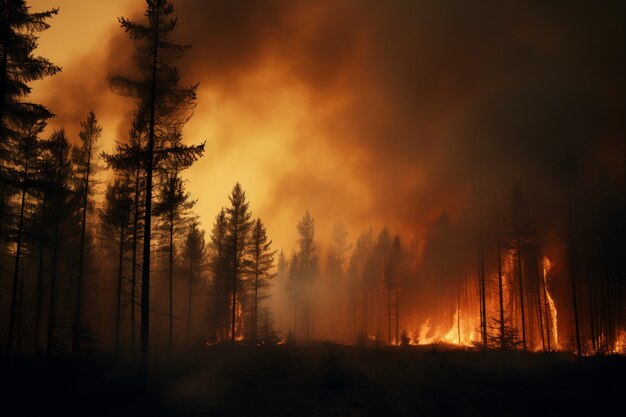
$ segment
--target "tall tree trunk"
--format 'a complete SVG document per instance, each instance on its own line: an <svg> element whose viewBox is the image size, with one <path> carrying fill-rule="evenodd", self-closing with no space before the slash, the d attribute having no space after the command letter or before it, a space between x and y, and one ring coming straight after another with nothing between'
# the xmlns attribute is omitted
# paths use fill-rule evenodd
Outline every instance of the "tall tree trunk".
<svg viewBox="0 0 626 417"><path fill-rule="evenodd" d="M87 210L91 162L92 144L93 138L90 138L88 148L87 162L84 189L84 193L82 197L82 212L81 229L79 253L76 302L73 327L72 350L75 354L79 348L79 337L81 329L81 322L82 287L84 263L84 253L86 226Z"/></svg>
<svg viewBox="0 0 626 417"><path fill-rule="evenodd" d="M259 257L257 252L256 260L257 266L255 273L254 301L253 320L253 346L257 346L257 342L258 310L258 284L259 276L258 265Z"/></svg>
<svg viewBox="0 0 626 417"><path fill-rule="evenodd" d="M388 277L387 288L387 297L388 329L388 345L391 345L391 322L392 318L391 307L391 291L392 293L391 284L391 277Z"/></svg>
<svg viewBox="0 0 626 417"><path fill-rule="evenodd" d="M571 191L568 185L568 193L567 198L568 210L569 246L569 262L570 276L572 288L572 298L575 327L575 337L578 357L582 357L580 334L579 330L578 307L576 289L576 281L574 267L574 257L573 234L573 218L571 200Z"/></svg>
<svg viewBox="0 0 626 417"><path fill-rule="evenodd" d="M461 305L461 293L460 276L457 276L457 330L457 335L458 339L457 339L459 346L461 343L461 331L460 327Z"/></svg>
<svg viewBox="0 0 626 417"><path fill-rule="evenodd" d="M588 292L589 311L590 333L592 344L592 349L595 354L597 352L596 339L596 331L595 322L594 307L593 296L594 292L593 288L594 288L592 273L589 273L587 278Z"/></svg>
<svg viewBox="0 0 626 417"><path fill-rule="evenodd" d="M188 293L188 303L187 320L186 339L186 343L189 348L190 340L191 319L192 311L192 288L194 275L193 262L193 258L194 257L190 256L189 272Z"/></svg>
<svg viewBox="0 0 626 417"><path fill-rule="evenodd" d="M48 320L47 338L46 345L46 351L47 355L51 355L54 341L54 330L56 326L55 319L55 310L57 271L59 238L61 203L61 196L57 196L55 211L54 226L52 249L52 263L51 270L50 293L50 298ZM59 166L59 173L61 169Z"/></svg>
<svg viewBox="0 0 626 417"><path fill-rule="evenodd" d="M28 174L28 161L29 157L27 156L25 167L22 178L22 187L20 210L17 233L17 240L15 258L13 280L9 326L7 345L7 353L10 354L12 349L13 339L14 325L16 317L17 301L17 295L19 282L20 266L22 247L22 240L25 204L26 192L26 182ZM0 102L4 98L0 96Z"/></svg>
<svg viewBox="0 0 626 417"><path fill-rule="evenodd" d="M541 297L541 285L539 281L541 277L540 270L539 271L540 265L540 259L535 251L535 263L537 280L536 295L537 299L538 317L542 345L542 349L544 352L546 348L545 343L544 331L543 320L542 308Z"/></svg>
<svg viewBox="0 0 626 417"><path fill-rule="evenodd" d="M155 2L154 33L153 55L152 70L152 83L150 92L149 111L149 129L146 171L145 221L144 224L144 237L142 279L141 322L141 355L142 369L145 377L147 378L149 354L149 321L150 303L149 299L150 293L150 260L151 238L151 223L152 189L153 159L155 136L155 128L156 86L157 58L159 39L159 24L160 0Z"/></svg>
<svg viewBox="0 0 626 417"><path fill-rule="evenodd" d="M121 301L122 289L123 267L124 234L124 225L122 224L120 228L120 243L119 247L118 268L117 291L116 325L115 348L116 354L119 354L119 347L121 316Z"/></svg>
<svg viewBox="0 0 626 417"><path fill-rule="evenodd" d="M35 314L35 332L34 341L35 353L39 355L40 349L39 342L41 330L41 320L43 304L43 276L44 254L44 239L42 235L39 243L38 254L39 255L37 273L36 293Z"/></svg>
<svg viewBox="0 0 626 417"><path fill-rule="evenodd" d="M516 243L517 261L517 268L518 276L520 308L521 313L522 335L522 342L523 350L527 351L526 336L525 314L524 299L523 274L522 261L522 257L520 236L519 235Z"/></svg>
<svg viewBox="0 0 626 417"><path fill-rule="evenodd" d="M174 245L173 241L174 227L174 217L173 208L171 208L169 215L169 263L168 267L169 287L169 324L168 347L168 357L170 360L172 355L173 321L173 257Z"/></svg>
<svg viewBox="0 0 626 417"><path fill-rule="evenodd" d="M24 296L24 280L22 279L19 283L19 295L17 317L17 333L16 348L16 352L20 353L22 344L22 333L23 315L22 315Z"/></svg>
<svg viewBox="0 0 626 417"><path fill-rule="evenodd" d="M131 274L130 312L131 332L131 345L132 355L135 355L136 351L136 319L135 315L136 311L136 280L137 258L138 232L139 202L140 195L139 192L139 180L140 166L138 159L135 174L134 208L133 217L132 255Z"/></svg>
<svg viewBox="0 0 626 417"><path fill-rule="evenodd" d="M497 256L498 278L498 298L499 304L500 344L500 348L503 349L506 347L504 304L503 277L502 271L501 250L501 241L500 236L499 221L496 216L496 240Z"/></svg>
<svg viewBox="0 0 626 417"><path fill-rule="evenodd" d="M546 326L547 346L547 350L551 352L551 328L549 304L547 290L547 279L543 265L543 260L542 262L541 268L542 274L543 290L544 302L545 318Z"/></svg>
<svg viewBox="0 0 626 417"><path fill-rule="evenodd" d="M485 277L484 243L483 240L483 228L482 217L481 215L480 225L479 258L479 282L480 286L481 326L481 332L483 348L487 349L487 331L486 308L486 300Z"/></svg>
<svg viewBox="0 0 626 417"><path fill-rule="evenodd" d="M399 273L397 274L396 275L396 300L395 304L396 310L396 344L399 344L399 324L400 320L399 311L399 283L400 277Z"/></svg>
<svg viewBox="0 0 626 417"><path fill-rule="evenodd" d="M238 280L238 256L239 258L238 249L238 212L236 211L233 219L234 223L233 243L234 251L233 257L232 296L231 326L231 343L235 344L236 317L237 288Z"/></svg>

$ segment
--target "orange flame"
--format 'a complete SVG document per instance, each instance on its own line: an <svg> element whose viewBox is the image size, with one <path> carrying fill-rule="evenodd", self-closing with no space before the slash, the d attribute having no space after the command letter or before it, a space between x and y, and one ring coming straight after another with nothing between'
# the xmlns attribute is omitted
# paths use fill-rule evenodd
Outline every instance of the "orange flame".
<svg viewBox="0 0 626 417"><path fill-rule="evenodd" d="M549 307L551 323L552 330L551 328L552 337L554 341L555 350L559 350L560 348L559 340L558 336L557 315L557 311L555 303L553 298L549 289L548 281L548 277L554 265L554 263L546 256L544 255L542 265L543 263L543 276L546 294Z"/></svg>

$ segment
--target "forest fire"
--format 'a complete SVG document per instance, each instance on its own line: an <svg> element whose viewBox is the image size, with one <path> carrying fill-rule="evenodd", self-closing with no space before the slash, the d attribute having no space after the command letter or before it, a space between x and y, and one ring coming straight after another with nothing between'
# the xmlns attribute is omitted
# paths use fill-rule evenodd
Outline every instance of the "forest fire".
<svg viewBox="0 0 626 417"><path fill-rule="evenodd" d="M549 287L549 278L553 265L553 264L547 256L544 256L542 264L543 272L543 277L544 295L546 302L546 306L549 313L549 317L546 317L547 323L551 328L552 346L554 350L559 350L560 347L559 342L558 330L557 311L556 306ZM550 337L550 333L548 333L548 337Z"/></svg>
<svg viewBox="0 0 626 417"><path fill-rule="evenodd" d="M65 1L0 0L0 373L10 394L21 393L25 410L7 415L45 415L28 409L29 403L62 404L52 415L92 415L88 398L114 387L111 415L296 415L428 415L444 402L452 407L431 415L508 414L539 404L544 407L521 415L563 414L560 402L598 392L618 398L610 376L626 367L626 147L622 104L626 103L624 1L608 1L589 9L574 2L488 2L281 0L226 2L218 0ZM167 404L184 404L170 413ZM530 402L520 392L538 396Z"/></svg>

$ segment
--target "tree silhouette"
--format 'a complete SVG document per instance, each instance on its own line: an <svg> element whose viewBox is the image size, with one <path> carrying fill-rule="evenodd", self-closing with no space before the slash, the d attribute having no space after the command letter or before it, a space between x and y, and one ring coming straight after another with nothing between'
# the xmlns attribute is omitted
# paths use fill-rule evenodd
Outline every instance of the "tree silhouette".
<svg viewBox="0 0 626 417"><path fill-rule="evenodd" d="M182 180L178 175L177 169L163 174L160 186L159 198L154 207L154 215L161 217L161 223L159 227L167 236L167 241L166 250L168 254L168 276L169 312L168 343L168 355L171 356L173 331L173 282L174 276L175 236L179 223L183 220L185 213L193 207L194 202L189 200L189 194L184 189L184 185Z"/></svg>
<svg viewBox="0 0 626 417"><path fill-rule="evenodd" d="M78 192L81 196L81 226L79 250L78 269L76 303L73 324L72 350L76 353L79 349L79 334L82 327L81 318L82 294L86 228L89 196L92 189L90 186L93 181L90 177L98 167L94 163L94 155L96 151L97 142L101 134L102 129L97 120L94 112L90 111L85 121L80 123L82 128L79 134L81 142L80 146L72 148L72 155L76 168L76 172L81 178L78 187Z"/></svg>
<svg viewBox="0 0 626 417"><path fill-rule="evenodd" d="M248 258L249 272L252 282L253 291L252 324L251 329L252 333L251 340L253 346L258 345L258 328L259 318L258 314L260 307L260 301L268 296L260 293L265 289L269 287L270 281L277 275L271 272L274 266L274 257L277 252L271 250L272 241L268 239L265 227L261 219L256 219L252 225L248 250Z"/></svg>
<svg viewBox="0 0 626 417"><path fill-rule="evenodd" d="M70 153L71 148L64 130L57 130L52 134L51 138L44 143L45 148L43 168L45 177L49 184L49 190L51 195L53 215L52 222L52 239L51 246L52 250L51 259L50 286L50 296L48 320L46 348L47 355L51 354L57 341L55 337L56 324L56 306L57 296L56 292L58 273L60 238L60 231L63 214L68 210L67 200L71 193L70 182L73 174Z"/></svg>
<svg viewBox="0 0 626 417"><path fill-rule="evenodd" d="M22 101L31 91L29 83L57 73L61 69L44 58L33 55L37 45L37 33L50 28L46 21L58 13L58 9L31 14L24 0L8 0L3 2L0 11L0 179L0 242L6 242L7 224L7 213L9 198L13 193L10 170L12 150L24 139L32 127L54 116L44 105Z"/></svg>
<svg viewBox="0 0 626 417"><path fill-rule="evenodd" d="M211 233L210 241L208 251L208 267L210 274L210 293L212 310L210 316L212 321L211 325L210 338L215 337L216 340L226 340L229 335L228 327L229 320L231 288L230 284L232 279L231 266L228 239L228 222L226 216L226 211L222 208L216 216Z"/></svg>
<svg viewBox="0 0 626 417"><path fill-rule="evenodd" d="M129 131L129 143L116 143L115 152L111 154L102 152L101 156L109 168L113 169L118 174L133 178L133 218L132 222L131 275L130 306L131 344L132 354L136 352L136 319L135 315L137 308L136 296L137 288L138 247L141 242L140 230L143 226L143 217L144 213L142 199L145 188L145 179L142 173L146 171L142 162L143 158L142 137L142 126L140 122L141 118L133 116L131 120L131 127Z"/></svg>
<svg viewBox="0 0 626 417"><path fill-rule="evenodd" d="M182 254L184 264L187 269L188 279L188 294L187 317L186 342L189 347L190 340L192 317L192 303L194 291L194 284L201 283L204 272L205 242L204 231L199 229L197 220L194 219L189 226L189 230L185 237Z"/></svg>
<svg viewBox="0 0 626 417"><path fill-rule="evenodd" d="M14 176L19 179L18 187L21 193L20 204L16 234L16 243L15 258L10 312L8 338L7 347L7 352L11 353L13 342L13 336L18 304L18 288L20 273L20 263L22 255L26 202L27 194L33 183L32 178L33 165L37 164L36 160L40 151L40 147L38 141L38 135L42 132L45 127L45 122L39 122L32 126L27 134L23 135L22 140L18 142L12 154L12 164L14 172Z"/></svg>
<svg viewBox="0 0 626 417"><path fill-rule="evenodd" d="M173 5L167 0L147 0L147 24L138 23L124 18L118 20L127 34L135 43L139 74L137 78L118 76L112 77L110 81L112 89L121 95L133 98L137 101L138 105L134 115L139 125L146 128L147 134L147 147L144 160L146 177L145 194L145 218L144 222L141 312L141 349L143 368L147 369L149 343L150 281L150 259L153 171L155 167L155 150L158 154L167 148L168 141L177 140L195 102L197 85L186 87L179 87L180 76L172 64L191 46L177 44L171 41L171 34L177 25L177 20L169 17L174 11ZM185 147L178 146L182 155Z"/></svg>
<svg viewBox="0 0 626 417"><path fill-rule="evenodd" d="M526 211L526 204L521 190L519 185L515 184L511 196L511 224L508 239L510 247L516 252L516 268L517 282L519 289L519 296L521 316L522 342L523 350L527 349L526 327L524 278L522 263L524 254L528 247L531 243L533 234L532 223Z"/></svg>
<svg viewBox="0 0 626 417"><path fill-rule="evenodd" d="M252 227L251 214L249 211L245 193L242 189L240 184L236 183L229 197L231 205L226 209L227 231L226 240L228 249L227 252L230 257L231 275L231 342L234 343L236 336L236 320L237 302L241 303L243 298L242 278L246 273L246 268L245 257L249 242L249 234ZM239 289L240 293L238 297L237 293Z"/></svg>
<svg viewBox="0 0 626 417"><path fill-rule="evenodd" d="M308 209L297 225L298 239L298 250L293 256L291 262L289 289L294 305L294 314L296 322L298 321L297 308L301 309L301 317L305 330L306 340L311 340L312 288L313 284L319 272L319 260L318 249L315 239L315 222Z"/></svg>
<svg viewBox="0 0 626 417"><path fill-rule="evenodd" d="M117 253L118 257L117 274L115 336L115 350L117 354L120 349L121 310L122 306L124 258L124 254L126 247L126 239L131 221L132 209L132 184L125 179L116 179L113 183L108 185L105 195L105 201L104 206L99 212L99 217L103 230L108 242L112 243L117 241Z"/></svg>

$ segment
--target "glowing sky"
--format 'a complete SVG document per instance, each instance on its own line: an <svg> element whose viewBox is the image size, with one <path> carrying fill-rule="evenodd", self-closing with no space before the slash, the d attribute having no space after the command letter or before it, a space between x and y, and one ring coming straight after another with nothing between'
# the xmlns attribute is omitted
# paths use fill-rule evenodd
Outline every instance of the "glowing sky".
<svg viewBox="0 0 626 417"><path fill-rule="evenodd" d="M547 5L485 1L481 6L425 1L243 1L239 2L174 0L179 20L177 40L195 45L179 64L184 83L200 82L197 107L184 132L186 143L207 142L206 156L184 175L206 230L236 181L243 183L254 215L264 219L277 248L292 249L296 222L308 208L318 223L318 236L325 242L333 222L345 221L354 236L362 227L387 225L408 235L419 232L444 209L455 213L465 206L477 174L491 186L508 190L515 180L550 196L555 176L551 170L565 142L571 153L588 158L588 165L615 166L620 176L624 166L607 149L623 148L618 137L623 99L624 32L619 1L597 9L574 4L566 9ZM124 114L133 107L130 101L113 95L107 85L107 75L123 72L128 63L130 43L119 27L117 16L138 16L146 4L139 0L34 0L29 3L35 11L60 5L60 14L51 21L52 28L41 36L38 52L63 68L62 74L35 84L34 99L48 105L57 116L50 127L64 126L75 138L81 121L92 107L104 125L102 149L109 150L115 140L126 140Z"/></svg>

